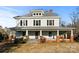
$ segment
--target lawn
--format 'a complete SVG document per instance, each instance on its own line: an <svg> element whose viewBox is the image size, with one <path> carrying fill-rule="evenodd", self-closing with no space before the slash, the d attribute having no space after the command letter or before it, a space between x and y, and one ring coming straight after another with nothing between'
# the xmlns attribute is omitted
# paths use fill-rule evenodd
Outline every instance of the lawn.
<svg viewBox="0 0 79 59"><path fill-rule="evenodd" d="M61 43L52 42L42 43L36 43L32 42L34 43L29 43L21 44L17 46L11 47L9 51L11 53L78 53L79 51L79 43L78 42L70 43L63 42Z"/></svg>

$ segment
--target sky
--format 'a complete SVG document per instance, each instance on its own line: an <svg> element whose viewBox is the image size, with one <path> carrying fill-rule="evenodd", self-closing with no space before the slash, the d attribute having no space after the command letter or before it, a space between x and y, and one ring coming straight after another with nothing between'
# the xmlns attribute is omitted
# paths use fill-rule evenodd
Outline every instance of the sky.
<svg viewBox="0 0 79 59"><path fill-rule="evenodd" d="M71 23L70 14L74 11L76 11L74 10L78 7L76 6L0 6L0 25L3 27L15 27L16 25L16 21L13 17L15 16L24 15L28 13L29 13L29 11L36 9L50 10L51 9L55 12L61 17L61 21L62 21L66 22L64 23L67 24Z"/></svg>

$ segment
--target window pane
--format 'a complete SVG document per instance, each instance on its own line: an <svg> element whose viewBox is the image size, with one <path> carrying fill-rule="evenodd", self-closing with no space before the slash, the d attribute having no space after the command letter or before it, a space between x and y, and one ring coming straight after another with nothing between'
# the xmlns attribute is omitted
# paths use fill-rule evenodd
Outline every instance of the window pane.
<svg viewBox="0 0 79 59"><path fill-rule="evenodd" d="M47 25L54 25L54 20L47 20Z"/></svg>
<svg viewBox="0 0 79 59"><path fill-rule="evenodd" d="M54 19L53 21L53 26L54 24Z"/></svg>
<svg viewBox="0 0 79 59"><path fill-rule="evenodd" d="M26 27L27 25L27 19L26 21Z"/></svg>
<svg viewBox="0 0 79 59"><path fill-rule="evenodd" d="M25 26L25 20L23 20L23 26Z"/></svg>
<svg viewBox="0 0 79 59"><path fill-rule="evenodd" d="M49 32L49 36L51 37L52 36L52 32Z"/></svg>
<svg viewBox="0 0 79 59"><path fill-rule="evenodd" d="M41 21L39 19L39 25L41 25Z"/></svg>
<svg viewBox="0 0 79 59"><path fill-rule="evenodd" d="M22 26L22 20L20 20L20 26Z"/></svg>
<svg viewBox="0 0 79 59"><path fill-rule="evenodd" d="M35 14L38 15L38 13Z"/></svg>
<svg viewBox="0 0 79 59"><path fill-rule="evenodd" d="M41 13L38 14L41 15Z"/></svg>
<svg viewBox="0 0 79 59"><path fill-rule="evenodd" d="M39 22L37 21L39 20L36 20L36 24L37 26Z"/></svg>
<svg viewBox="0 0 79 59"><path fill-rule="evenodd" d="M35 21L34 19L33 24L35 27Z"/></svg>
<svg viewBox="0 0 79 59"><path fill-rule="evenodd" d="M35 13L34 14L35 16Z"/></svg>
<svg viewBox="0 0 79 59"><path fill-rule="evenodd" d="M48 19L47 21L47 26L48 24Z"/></svg>
<svg viewBox="0 0 79 59"><path fill-rule="evenodd" d="M41 24L41 20L34 20L33 24L34 22L34 26L40 26Z"/></svg>
<svg viewBox="0 0 79 59"><path fill-rule="evenodd" d="M52 20L50 20L50 25L52 25Z"/></svg>

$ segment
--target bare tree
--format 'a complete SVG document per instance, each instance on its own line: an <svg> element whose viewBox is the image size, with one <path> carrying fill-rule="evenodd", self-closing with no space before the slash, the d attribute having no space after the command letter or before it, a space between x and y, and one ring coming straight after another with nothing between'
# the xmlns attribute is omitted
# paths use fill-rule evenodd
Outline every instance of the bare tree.
<svg viewBox="0 0 79 59"><path fill-rule="evenodd" d="M64 27L66 26L64 21L61 21L61 26Z"/></svg>
<svg viewBox="0 0 79 59"><path fill-rule="evenodd" d="M79 33L79 7L77 7L76 10L71 13L70 16L72 23L72 27L75 27L76 28L75 32L78 33Z"/></svg>

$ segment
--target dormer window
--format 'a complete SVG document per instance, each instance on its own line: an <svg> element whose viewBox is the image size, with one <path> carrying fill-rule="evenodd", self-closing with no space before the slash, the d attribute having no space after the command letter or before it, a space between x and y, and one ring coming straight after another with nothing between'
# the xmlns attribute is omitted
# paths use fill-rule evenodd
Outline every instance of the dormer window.
<svg viewBox="0 0 79 59"><path fill-rule="evenodd" d="M32 14L35 15L35 14L36 13Z"/></svg>
<svg viewBox="0 0 79 59"><path fill-rule="evenodd" d="M41 13L38 14L41 15Z"/></svg>
<svg viewBox="0 0 79 59"><path fill-rule="evenodd" d="M38 15L38 13L35 14Z"/></svg>
<svg viewBox="0 0 79 59"><path fill-rule="evenodd" d="M43 16L44 12L43 10L32 10L31 13L32 11L32 16Z"/></svg>

